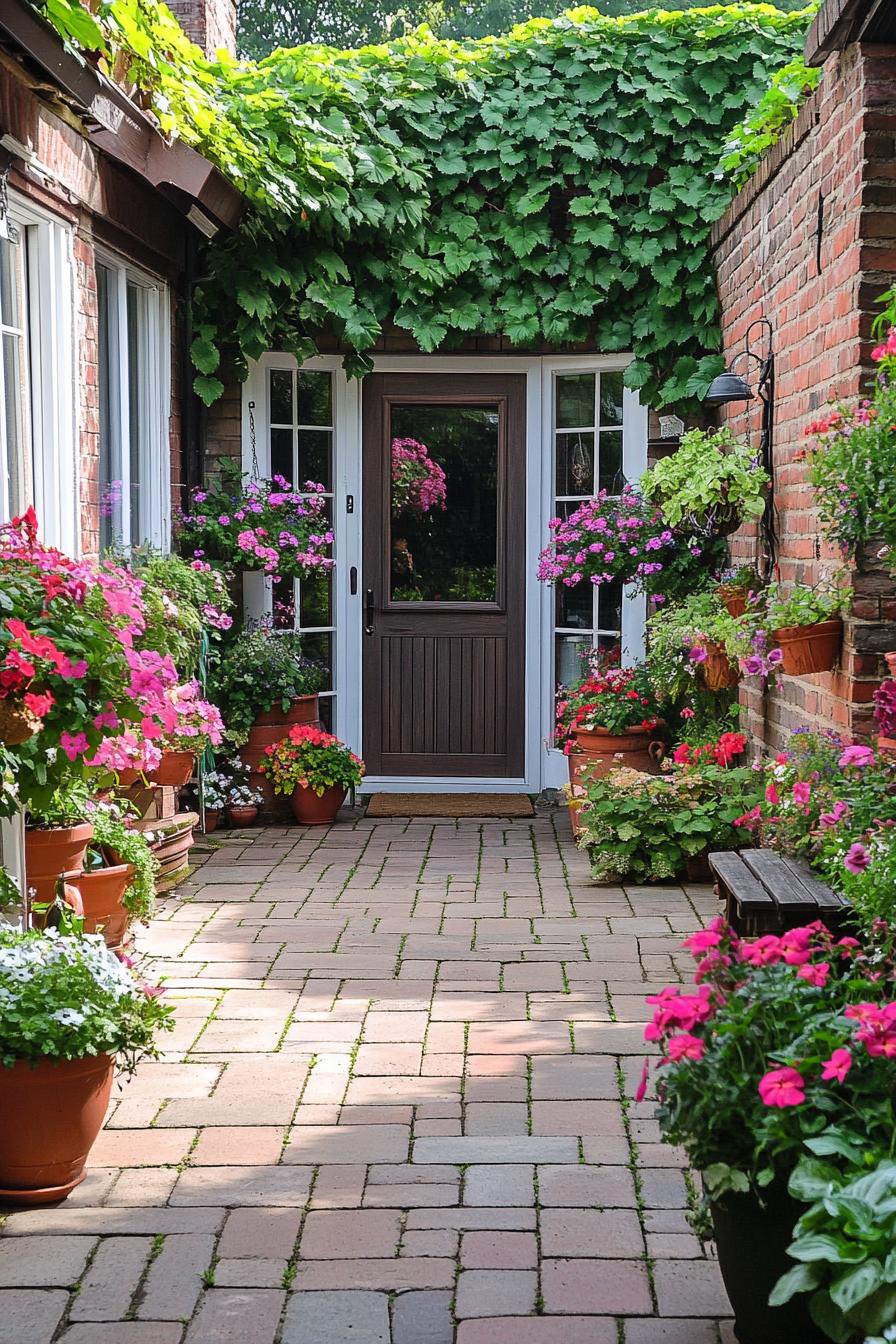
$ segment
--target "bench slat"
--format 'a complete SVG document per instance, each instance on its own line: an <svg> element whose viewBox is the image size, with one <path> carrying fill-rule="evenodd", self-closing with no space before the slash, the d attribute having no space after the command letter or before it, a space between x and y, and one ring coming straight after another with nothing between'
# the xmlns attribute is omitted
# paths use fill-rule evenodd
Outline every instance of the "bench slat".
<svg viewBox="0 0 896 1344"><path fill-rule="evenodd" d="M771 895L750 871L739 854L731 850L709 854L708 859L710 867L722 886L734 899L741 910L748 911L771 911L776 903Z"/></svg>
<svg viewBox="0 0 896 1344"><path fill-rule="evenodd" d="M818 910L816 896L807 889L790 869L780 855L767 849L742 850L742 858L749 869L772 896L776 904L782 907L800 907L811 914Z"/></svg>
<svg viewBox="0 0 896 1344"><path fill-rule="evenodd" d="M789 858L784 858L783 862L788 867L796 881L808 891L814 898L819 909L836 910L844 908L847 904L842 897L814 875L799 862Z"/></svg>

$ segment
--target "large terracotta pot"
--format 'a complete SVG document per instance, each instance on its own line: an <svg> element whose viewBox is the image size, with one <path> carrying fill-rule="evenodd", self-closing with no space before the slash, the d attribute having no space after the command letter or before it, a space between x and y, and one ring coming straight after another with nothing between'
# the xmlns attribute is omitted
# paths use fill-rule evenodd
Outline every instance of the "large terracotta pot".
<svg viewBox="0 0 896 1344"><path fill-rule="evenodd" d="M568 757L571 784L583 783L582 768L587 764L590 775L603 775L621 766L643 771L656 771L663 754L662 746L656 739L658 729L646 730L639 727L625 729L620 735L603 728L574 731L575 747Z"/></svg>
<svg viewBox="0 0 896 1344"><path fill-rule="evenodd" d="M191 779L195 766L195 753L187 751L164 751L158 766L153 770L147 771L146 778L153 784L178 788L183 787Z"/></svg>
<svg viewBox="0 0 896 1344"><path fill-rule="evenodd" d="M771 641L773 645L781 648L783 656L781 667L785 675L800 676L831 671L836 663L842 641L843 621L837 618L810 626L784 627L771 632Z"/></svg>
<svg viewBox="0 0 896 1344"><path fill-rule="evenodd" d="M345 799L347 790L337 786L326 789L320 797L310 788L298 785L289 799L295 819L303 825L327 825L335 822L338 811Z"/></svg>
<svg viewBox="0 0 896 1344"><path fill-rule="evenodd" d="M75 884L80 892L84 910L85 932L101 931L108 947L116 951L121 946L128 928L129 914L122 902L124 894L135 873L135 867L127 862L117 865L85 872L77 878Z"/></svg>
<svg viewBox="0 0 896 1344"><path fill-rule="evenodd" d="M34 899L41 903L51 903L55 900L57 882L62 875L80 871L83 866L87 846L93 834L93 824L81 823L71 827L59 828L30 828L26 830L25 845L26 885L36 893Z"/></svg>
<svg viewBox="0 0 896 1344"><path fill-rule="evenodd" d="M277 797L268 778L259 771L259 766L264 759L265 747L275 744L287 736L290 728L296 724L319 724L319 702L317 694L296 697L285 712L279 705L257 715L244 746L240 749L239 758L250 771L249 785L253 788L261 791L263 796L262 810L268 816L278 817L288 813L287 800Z"/></svg>
<svg viewBox="0 0 896 1344"><path fill-rule="evenodd" d="M0 1204L35 1206L63 1201L83 1178L86 1159L103 1123L113 1080L114 1060L106 1054L73 1060L43 1061L36 1064L18 1060L11 1068L0 1067L0 1114L3 1118L3 1132L0 1144Z"/></svg>
<svg viewBox="0 0 896 1344"><path fill-rule="evenodd" d="M808 1308L810 1293L798 1294L782 1307L768 1307L768 1298L778 1278L794 1266L785 1251L792 1240L792 1229L805 1208L790 1196L782 1181L765 1188L762 1205L753 1193L730 1193L712 1203L711 1209L720 1270L735 1314L735 1335L740 1344L829 1344L829 1337L812 1322Z"/></svg>
<svg viewBox="0 0 896 1344"><path fill-rule="evenodd" d="M704 683L709 690L718 691L736 686L741 678L737 666L733 664L724 646L716 642L706 645L706 659L700 666Z"/></svg>

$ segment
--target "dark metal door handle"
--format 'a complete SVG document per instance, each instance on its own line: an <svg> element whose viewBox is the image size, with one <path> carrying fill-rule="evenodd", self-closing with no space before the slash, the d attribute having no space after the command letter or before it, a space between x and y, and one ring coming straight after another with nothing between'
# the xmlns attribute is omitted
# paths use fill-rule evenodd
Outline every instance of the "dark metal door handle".
<svg viewBox="0 0 896 1344"><path fill-rule="evenodd" d="M365 593L365 633L371 636L374 632L374 593L372 589L368 588Z"/></svg>

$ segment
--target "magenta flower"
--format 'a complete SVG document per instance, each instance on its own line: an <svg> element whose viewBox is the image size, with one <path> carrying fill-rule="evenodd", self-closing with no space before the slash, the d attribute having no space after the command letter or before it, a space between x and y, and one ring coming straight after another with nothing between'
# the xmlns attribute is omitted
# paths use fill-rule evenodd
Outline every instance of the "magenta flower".
<svg viewBox="0 0 896 1344"><path fill-rule="evenodd" d="M839 759L838 763L841 768L846 768L851 766L864 767L873 763L875 759L874 753L869 747L859 744L852 744L845 749Z"/></svg>
<svg viewBox="0 0 896 1344"><path fill-rule="evenodd" d="M705 1044L703 1040L688 1033L683 1033L670 1038L665 1045L668 1057L671 1061L676 1062L685 1058L694 1061L699 1061L705 1053Z"/></svg>
<svg viewBox="0 0 896 1344"><path fill-rule="evenodd" d="M805 1083L801 1074L794 1068L786 1066L767 1072L759 1082L759 1091L761 1099L766 1106L781 1109L802 1104L805 1100Z"/></svg>
<svg viewBox="0 0 896 1344"><path fill-rule="evenodd" d="M793 799L798 805L803 806L809 803L811 796L811 786L809 782L805 781L796 781L793 787Z"/></svg>
<svg viewBox="0 0 896 1344"><path fill-rule="evenodd" d="M860 874L868 868L871 862L869 853L863 844L855 842L850 848L844 858L844 867L851 873L855 875Z"/></svg>
<svg viewBox="0 0 896 1344"><path fill-rule="evenodd" d="M830 1058L824 1063L821 1076L824 1081L834 1081L843 1082L853 1063L850 1051L844 1048L836 1048Z"/></svg>
<svg viewBox="0 0 896 1344"><path fill-rule="evenodd" d="M849 808L848 804L842 801L837 801L832 810L821 814L819 820L821 825L827 828L831 828L836 826L842 818L848 814Z"/></svg>

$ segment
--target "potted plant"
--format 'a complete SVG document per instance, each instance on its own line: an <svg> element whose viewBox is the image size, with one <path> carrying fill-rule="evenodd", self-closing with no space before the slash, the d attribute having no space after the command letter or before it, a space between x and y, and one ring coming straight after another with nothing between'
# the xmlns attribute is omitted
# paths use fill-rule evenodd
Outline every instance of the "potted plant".
<svg viewBox="0 0 896 1344"><path fill-rule="evenodd" d="M131 825L118 805L101 804L90 813L94 829L83 872L74 882L82 897L85 932L101 931L108 946L114 949L121 946L130 921L146 922L151 916L155 901L155 887L158 865L145 834Z"/></svg>
<svg viewBox="0 0 896 1344"><path fill-rule="evenodd" d="M619 495L611 495L605 490L576 508L567 518L555 518L550 521L551 541L539 556L538 579L547 583L560 582L569 588L585 582L597 586L616 581L644 586L662 573L676 544L672 530L665 521L659 508L649 503L637 489L626 484Z"/></svg>
<svg viewBox="0 0 896 1344"><path fill-rule="evenodd" d="M209 681L209 693L221 712L228 740L238 745L249 742L253 755L282 737L293 723L317 722L318 718L318 692L325 684L325 670L302 654L302 636L292 631L275 631L268 625L260 624L239 634L214 662ZM252 735L252 729L273 730L274 736Z"/></svg>
<svg viewBox="0 0 896 1344"><path fill-rule="evenodd" d="M749 444L735 438L730 429L725 427L713 432L694 428L683 435L678 449L669 456L656 462L642 479L641 486L647 500L658 506L667 525L688 535L707 537L724 535L737 529L745 519L762 517L770 479Z"/></svg>
<svg viewBox="0 0 896 1344"><path fill-rule="evenodd" d="M718 592L723 604L730 615L735 618L742 616L747 612L748 608L756 605L764 586L753 566L747 565L727 568L720 573L718 583Z"/></svg>
<svg viewBox="0 0 896 1344"><path fill-rule="evenodd" d="M227 802L227 790L231 782L229 772L219 769L205 773L202 778L203 829L207 835L216 830Z"/></svg>
<svg viewBox="0 0 896 1344"><path fill-rule="evenodd" d="M883 682L874 694L874 715L879 731L877 742L878 750L892 756L896 756L896 680L888 679Z"/></svg>
<svg viewBox="0 0 896 1344"><path fill-rule="evenodd" d="M583 764L602 774L618 763L647 770L657 766L661 751L657 749L658 730L662 725L657 697L646 667L621 668L613 665L601 649L591 649L582 656L586 669L581 679L557 692L555 741L569 758L571 784L577 784Z"/></svg>
<svg viewBox="0 0 896 1344"><path fill-rule="evenodd" d="M663 606L648 619L648 665L655 683L662 693L673 699L689 694L697 684L713 692L733 689L740 679L739 659L750 650L756 618L751 610L737 617L732 616L724 604L718 587L706 587L693 592L679 604Z"/></svg>
<svg viewBox="0 0 896 1344"><path fill-rule="evenodd" d="M52 904L60 877L78 874L82 870L87 849L95 828L90 818L91 802L89 789L85 781L77 781L56 790L41 812L29 811L25 835L25 863L27 888L38 902Z"/></svg>
<svg viewBox="0 0 896 1344"><path fill-rule="evenodd" d="M197 675L204 632L215 638L232 627L231 610L233 603L222 574L202 559L187 560L175 554L164 554L146 546L132 548L128 557L130 569L142 585L143 629L136 641L136 648L170 656L181 678L191 678Z"/></svg>
<svg viewBox="0 0 896 1344"><path fill-rule="evenodd" d="M161 710L165 732L159 743L162 750L161 762L147 773L147 779L154 784L181 787L187 783L193 774L197 755L202 754L209 745L219 745L223 739L223 724L218 708L202 698L198 682L194 680L170 688L166 695L166 703Z"/></svg>
<svg viewBox="0 0 896 1344"><path fill-rule="evenodd" d="M157 1053L153 1042L157 1031L173 1026L171 1010L159 1003L159 989L144 983L109 950L99 935L12 930L0 927L0 1112L3 1116L3 1142L0 1146L0 1203L26 1205L53 1203L65 1199L83 1178L85 1161L104 1119L116 1063L126 1072L132 1072L140 1058Z"/></svg>
<svg viewBox="0 0 896 1344"><path fill-rule="evenodd" d="M360 784L364 771L363 762L333 735L311 725L294 725L283 740L266 748L262 770L270 780L276 794L288 796L296 819L304 825L327 825L334 821L348 790Z"/></svg>
<svg viewBox="0 0 896 1344"><path fill-rule="evenodd" d="M228 821L231 827L248 827L254 825L258 815L260 806L263 801L263 795L261 790L253 788L248 784L233 783L228 790L226 806Z"/></svg>
<svg viewBox="0 0 896 1344"><path fill-rule="evenodd" d="M841 613L847 599L843 587L826 579L813 588L796 585L786 594L779 589L771 590L768 599L767 618L771 642L782 651L781 668L786 675L803 676L832 670L838 658L842 640L843 626Z"/></svg>
<svg viewBox="0 0 896 1344"><path fill-rule="evenodd" d="M176 520L178 546L186 555L205 561L219 561L227 571L258 571L283 579L294 579L313 573L327 573L334 565L330 552L334 536L328 519L324 485L310 481L298 492L281 476L257 481L241 474L236 465L224 464L219 483L192 492L189 509Z"/></svg>
<svg viewBox="0 0 896 1344"><path fill-rule="evenodd" d="M585 767L581 783L582 801L578 816L578 845L589 853L594 881L601 883L669 881L685 873L689 861L713 849L733 849L744 842L734 823L761 798L759 781L752 768L734 763L746 745L742 734L723 734L719 741L698 749L678 748L669 769L655 777L622 766L602 775Z"/></svg>
<svg viewBox="0 0 896 1344"><path fill-rule="evenodd" d="M829 1338L859 1343L866 1333L851 1329L850 1310L883 1283L860 1275L851 1298L819 1291L833 1262L861 1263L862 1257L823 1234L843 1215L835 1201L825 1200L825 1214L805 1214L798 1201L822 1199L844 1171L855 1170L856 1155L869 1169L890 1152L895 1119L896 1065L890 1046L896 1039L892 960L887 946L865 948L854 938L837 939L819 923L743 943L719 918L684 943L698 962L694 989L678 984L648 998L656 1010L644 1036L662 1050L658 1113L664 1138L684 1148L692 1165L701 1171L723 1276L736 1313L735 1331L742 1344L820 1344ZM800 1214L799 1235L790 1252L802 1263L794 1269L787 1253ZM796 1249L810 1226L815 1233L814 1248ZM853 1205L853 1230L864 1215ZM811 1303L793 1292L816 1291ZM895 1317L890 1292L888 1324ZM638 1100L646 1090L646 1069Z"/></svg>

